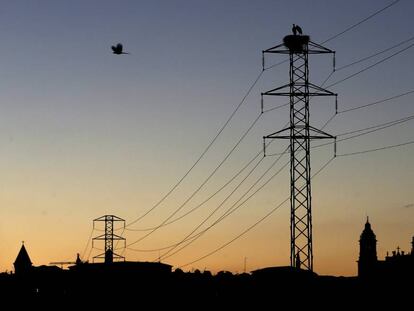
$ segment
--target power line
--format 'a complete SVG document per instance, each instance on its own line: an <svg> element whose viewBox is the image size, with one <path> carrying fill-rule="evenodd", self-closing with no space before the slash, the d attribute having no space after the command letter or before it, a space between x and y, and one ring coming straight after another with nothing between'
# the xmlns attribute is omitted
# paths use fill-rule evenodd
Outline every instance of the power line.
<svg viewBox="0 0 414 311"><path fill-rule="evenodd" d="M364 61L393 49L407 42L412 41L414 37L412 37L408 39L403 41L398 44L388 48L379 52L377 52L369 56L363 58L359 60L343 66L332 71L328 76L323 82L321 86L322 88L328 80L333 76L333 74L340 70L353 65ZM331 116L321 128L322 129L324 129L336 116L338 114L358 109L368 106L378 104L382 102L400 97L411 93L414 92L414 91L409 91L411 92L404 93L384 100L366 105L342 111L336 111L335 114ZM274 109L270 109L266 111L264 112L267 112L272 110ZM275 109L280 108L280 107L275 107ZM347 80L345 79L340 82Z"/></svg>
<svg viewBox="0 0 414 311"><path fill-rule="evenodd" d="M348 140L362 136L381 130L400 124L401 124L414 119L414 114L403 118L379 124L364 128L356 130L341 133L336 135L337 137L340 136L344 136L349 135L355 133L360 133L352 136L336 140L336 142L329 142L317 145L311 147L312 149L334 144L340 142ZM283 154L281 153L275 153L271 154L266 155L268 156L275 156Z"/></svg>
<svg viewBox="0 0 414 311"><path fill-rule="evenodd" d="M282 202L273 209L267 214L258 221L241 233L235 237L231 240L224 244L207 254L197 259L185 264L178 267L178 268L182 268L189 265L193 264L206 258L216 253L229 245L235 241L240 238L251 230L262 222L272 214L284 204L289 201L289 197Z"/></svg>
<svg viewBox="0 0 414 311"><path fill-rule="evenodd" d="M397 125L404 123L413 119L414 119L414 115L411 115L411 116L392 121L372 126L357 130L355 130L339 134L339 135L336 136L344 136L355 133L360 133L355 135L337 140L337 142L339 142L351 139L362 136L381 130Z"/></svg>
<svg viewBox="0 0 414 311"><path fill-rule="evenodd" d="M331 77L335 72L335 69L334 69L323 82L321 85L322 88Z"/></svg>
<svg viewBox="0 0 414 311"><path fill-rule="evenodd" d="M287 102L287 103L276 106L272 108L266 109L268 110L263 110L262 114L263 113L265 113L273 111L287 106L291 103L289 102ZM333 70L324 81L321 85L322 88L326 82L327 82L334 72Z"/></svg>
<svg viewBox="0 0 414 311"><path fill-rule="evenodd" d="M191 213L203 205L219 192L222 190L230 183L243 171L260 155L261 155L263 151L261 148L260 151L238 172L227 182L215 192L211 195L205 200L198 205L193 208L189 211L182 215L169 222L165 223L163 226L170 224L179 220ZM150 252L162 250L167 249L181 243L182 242L179 243L170 245L170 246L154 249L145 249L147 250L128 248L129 249L135 251L146 252ZM134 231L147 231L152 230L159 227L158 225L157 227L153 227L144 229L127 229L125 230ZM273 141L269 141L266 145L266 147L270 145ZM264 174L255 183L254 185L263 178ZM263 158L259 161L260 163L263 159ZM274 165L278 161L275 161ZM237 202L241 200L239 199L236 203L237 205ZM288 124L286 122L285 126Z"/></svg>
<svg viewBox="0 0 414 311"><path fill-rule="evenodd" d="M368 134L368 133L389 127L400 123L405 122L414 118L414 115L412 116L377 125L371 127L341 134L337 136L368 130L366 129L376 128L382 126L381 128L361 134L339 140L340 141L349 139ZM195 236L190 237L191 234L195 232L195 230L182 241L178 243L174 244L174 247L180 245L184 242L191 240L191 241L181 248L172 254L164 258L167 258L175 254L183 249L200 237L202 233L206 232L211 226L205 230L201 232ZM409 144L414 143L414 141L407 143L389 146L381 148L374 149L358 152L347 154L343 154L338 156L344 156L364 153L393 148ZM391 97L394 98L399 97L404 95L402 95ZM224 217L228 216L230 214L225 214ZM234 210L230 212L231 214ZM167 253L162 256L165 256L168 252ZM407 92L406 94L411 93ZM364 107L366 106L368 105L364 105ZM200 227L198 226L196 229ZM214 225L218 222L215 223ZM168 248L163 248L166 249Z"/></svg>
<svg viewBox="0 0 414 311"><path fill-rule="evenodd" d="M241 234L229 242L212 252L204 256L197 260L182 266L180 267L188 266L186 265L192 264L209 256L217 251L218 251L225 247L243 235L249 231L258 224L269 216L271 214L269 214L257 222L257 223L250 227ZM348 28L342 32L335 36L328 39L328 40L324 41L324 43L334 39L335 38L344 33L354 28L360 24L380 13L398 2L400 1L398 0L393 2L393 3L371 15L362 21ZM328 165L333 159L331 159L322 169ZM344 81L352 77L350 76L343 80ZM329 79L332 74L325 80L325 82ZM382 62L391 57L389 57L381 61ZM360 73L370 68L366 68L366 69L358 73ZM402 51L399 52L395 54L396 55L402 52ZM337 84L338 83L331 85L332 86ZM352 75L355 76L356 74Z"/></svg>
<svg viewBox="0 0 414 311"><path fill-rule="evenodd" d="M192 209L188 212L170 222L165 223L164 226L172 223L178 220L191 213L205 203L220 191L239 175L242 171L248 167L258 156L262 154L262 150L260 150L243 168L226 183L209 197L204 201ZM150 252L162 250L170 248L180 244L184 241L164 247L160 248L152 249L133 249L128 247L130 244L127 246L130 250L142 252ZM272 167L276 164L279 159L277 159L269 169L256 181L253 185L232 207L240 201L252 188L254 186L260 181L269 170ZM255 166L248 175L250 175L261 161L264 159L262 158ZM266 146L267 148L272 142L271 140ZM155 227L149 228L151 230L159 227ZM236 188L237 188L242 184L240 183ZM283 154L286 153L286 148ZM140 230L146 230L145 228ZM230 197L231 193L230 195L226 198ZM133 230L132 228L128 230Z"/></svg>
<svg viewBox="0 0 414 311"><path fill-rule="evenodd" d="M249 127L243 134L236 144L233 147L219 164L212 172L194 192L172 213L165 219L161 222L159 226L156 227L152 230L140 238L131 243L128 244L127 247L135 244L143 240L152 234L161 227L173 217L199 192L202 188L214 175L219 169L226 161L247 135L261 117L261 113L257 117Z"/></svg>
<svg viewBox="0 0 414 311"><path fill-rule="evenodd" d="M121 233L118 235L121 237L123 237L125 230L125 226L123 226L122 229ZM118 239L116 242L114 249L115 250L119 249L117 248L119 247L117 247L119 243L122 240ZM120 248L123 250L124 253L126 246L124 245L125 246ZM122 256L122 252L120 255Z"/></svg>
<svg viewBox="0 0 414 311"><path fill-rule="evenodd" d="M152 249L139 249L127 247L126 249L136 252L158 252L160 251L169 249L175 246L181 245L184 242L182 241L166 246ZM203 233L201 232L200 232L188 238L187 237L186 241L193 239Z"/></svg>
<svg viewBox="0 0 414 311"><path fill-rule="evenodd" d="M202 206L210 200L224 189L233 181L252 163L263 153L262 148L260 148L259 152L245 165L222 186L213 193L207 198L199 204L194 207L187 212L182 215L177 217L170 221L165 223L163 226L165 226L173 223L189 215ZM148 231L152 230L158 226L153 227L140 229L127 229L125 230L132 231ZM270 140L269 145L271 142Z"/></svg>
<svg viewBox="0 0 414 311"><path fill-rule="evenodd" d="M350 26L344 30L334 35L321 43L322 44L323 44L337 38L338 37L369 20L384 11L396 4L401 0L395 0L395 1L381 9L377 11L360 21ZM267 70L278 66L282 64L287 62L288 60L287 59L270 66L266 68L263 70Z"/></svg>
<svg viewBox="0 0 414 311"><path fill-rule="evenodd" d="M92 251L94 248L92 245L89 251L88 255L86 259L86 261L89 261L89 259L91 255Z"/></svg>
<svg viewBox="0 0 414 311"><path fill-rule="evenodd" d="M395 0L395 1L391 3L383 8L377 11L360 21L350 26L341 32L333 36L322 42L322 44L323 44L337 38L338 37L349 31L367 21L372 18L391 7L398 3L401 0Z"/></svg>
<svg viewBox="0 0 414 311"><path fill-rule="evenodd" d="M385 58L384 58L377 62L371 65L366 67L361 70L346 77L326 87L329 88L345 81L368 70L378 65L395 56L398 55L403 52L414 46L414 42L413 44L411 44L407 47L396 52Z"/></svg>
<svg viewBox="0 0 414 311"><path fill-rule="evenodd" d="M409 118L404 118L404 120L397 120L392 122L393 124L380 128L382 129L387 128L387 127L395 125L400 123L405 122L409 120ZM373 65L376 65L400 53L405 50L405 49L395 53L389 57L386 58L375 64ZM378 55L387 51L391 49L390 47L389 49L376 53L372 56L368 57L369 58L366 57L359 61L360 62L376 55ZM288 104L283 104L285 105L278 106L274 108L265 111L265 112L280 108L287 105ZM323 127L325 127L335 116L334 114L328 121L327 121ZM334 72L332 72L325 81L324 83L330 78L333 73ZM351 138L353 138L361 135L356 135ZM410 40L406 40L402 42L404 43ZM336 84L343 82L341 81L337 83ZM395 46L391 47L393 48L397 47ZM396 121L401 121L399 122L395 123ZM401 43L396 46L403 44ZM367 134L369 133L365 133L363 135ZM356 62L352 63L355 64ZM396 95L395 97L392 98L396 98ZM390 122L386 123L389 124L389 123ZM192 240L191 244L193 242ZM371 68L373 67L372 65ZM377 127L379 126L374 126Z"/></svg>
<svg viewBox="0 0 414 311"><path fill-rule="evenodd" d="M257 185L264 177L276 164L280 159L280 157L274 161L271 165L249 188L242 196L229 207L223 215L218 218L215 222L205 229L196 234L191 237L188 236L179 242L166 247L159 248L150 250L144 250L132 249L138 251L157 251L167 249L184 243L190 240L199 238L203 234L220 222L232 213L243 205L260 190L275 177L286 167L289 162L285 164L273 175L262 185L251 194L248 198L238 205L237 204ZM230 196L229 195L220 205L224 204ZM283 154L286 154L288 148L286 148ZM173 255L167 256L169 257Z"/></svg>
<svg viewBox="0 0 414 311"><path fill-rule="evenodd" d="M373 131L370 131L366 132L368 130L375 129L374 131L380 130L409 121L410 120L414 119L414 114L411 115L406 117L383 123L364 128L341 133L335 136L344 136L352 134L361 132L365 132L364 134L370 133ZM354 137L356 136L351 136Z"/></svg>
<svg viewBox="0 0 414 311"><path fill-rule="evenodd" d="M414 140L408 142L392 145L390 145L378 148L360 151L342 154L338 154L337 157L342 157L356 155L368 153L377 151L390 149L398 147L405 146L410 144L414 144Z"/></svg>
<svg viewBox="0 0 414 311"><path fill-rule="evenodd" d="M264 68L264 70L268 70L278 66L287 62L288 62L288 59L284 59L286 60L281 61L266 68Z"/></svg>
<svg viewBox="0 0 414 311"><path fill-rule="evenodd" d="M333 75L337 72L346 68L350 67L354 65L365 61L379 55L391 50L405 43L413 40L414 38L414 37L412 37L399 43L393 46L381 51L377 52L366 57L364 57L358 60L345 65L338 68L334 68L334 69L323 82L321 85L322 88L332 76Z"/></svg>
<svg viewBox="0 0 414 311"><path fill-rule="evenodd" d="M289 102L269 109L263 111L263 113L265 113L279 109L283 107L285 107L289 105L290 104Z"/></svg>
<svg viewBox="0 0 414 311"><path fill-rule="evenodd" d="M168 191L166 195L159 200L155 205L148 210L142 215L133 221L128 223L126 227L130 226L142 219L156 208L176 189L194 168L204 156L211 147L227 126L238 110L244 102L247 97L251 91L260 79L264 71L284 62L284 61L268 68L263 68L263 69L250 87L247 92L238 105L213 139L205 149L200 156L196 161L177 183ZM324 41L323 43L327 42L339 36L373 17L400 1L398 0L369 16L363 20L354 25L350 27L338 34ZM286 106L287 104L281 106L270 109L266 112L270 111ZM325 82L329 79L331 75L330 75Z"/></svg>
<svg viewBox="0 0 414 311"><path fill-rule="evenodd" d="M81 257L83 260L85 255L89 245L92 238L93 232L94 232L94 228L93 227L90 233L86 244L81 256Z"/></svg>
<svg viewBox="0 0 414 311"><path fill-rule="evenodd" d="M354 65L362 62L387 52L408 42L413 40L414 38L414 36L401 42L397 44L385 49L368 56L360 59L356 61L350 63L346 65L336 68L334 72L339 71L352 66Z"/></svg>
<svg viewBox="0 0 414 311"><path fill-rule="evenodd" d="M336 116L340 114L345 113L352 111L357 110L368 107L376 105L395 99L414 93L414 90L411 90L391 97L376 101L371 103L358 106L354 107L344 110L336 112L335 114L330 117L322 127L323 130Z"/></svg>
<svg viewBox="0 0 414 311"><path fill-rule="evenodd" d="M218 138L233 118L234 116L243 104L250 93L260 79L264 71L261 71L252 84L240 102L236 107L220 129L204 150L190 168L178 181L158 202L149 209L142 215L126 225L128 227L134 224L146 216L160 205L183 181L190 173L194 168L201 160Z"/></svg>
<svg viewBox="0 0 414 311"><path fill-rule="evenodd" d="M201 237L201 236L219 223L239 209L242 206L254 196L264 187L285 168L288 166L289 162L287 162L274 174L265 182L241 203L235 207L234 208L234 204L219 218L213 223L207 227L197 234L197 236L188 243L173 253L166 257L164 259L168 258L174 255L191 244L197 239Z"/></svg>
<svg viewBox="0 0 414 311"><path fill-rule="evenodd" d="M340 114L352 111L357 110L379 104L395 99L408 95L414 93L414 90L410 90L410 91L405 92L391 97L376 101L375 102L359 106L354 107L340 111L338 111L338 114Z"/></svg>
<svg viewBox="0 0 414 311"><path fill-rule="evenodd" d="M209 219L216 213L239 188L244 182L254 171L262 162L264 158L263 156L249 172L240 182L224 200L198 225L178 243L177 243L173 246L165 253L161 256L160 255L160 259L172 251L178 246L184 242L182 241L187 241L188 238L192 236L195 231L199 228Z"/></svg>
<svg viewBox="0 0 414 311"><path fill-rule="evenodd" d="M414 142L413 140L413 142L409 142L407 143L389 146L385 147L357 152L346 154L340 155L342 156L358 154L370 152L387 149L409 144ZM411 117L407 117L409 118L405 118L391 122L387 122L388 125L381 128L382 129L407 121L411 119ZM376 65L398 54L412 46L412 45L402 50L380 61L373 65ZM325 126L332 120L335 116L332 116L325 124ZM325 81L325 82L329 79L332 74L332 72ZM363 71L373 67L373 66L368 67L370 68L365 68ZM352 131L351 133L354 133L358 131ZM345 79L341 81L340 82L347 80ZM368 132L363 134L362 135L366 134L370 132ZM353 76L357 75L355 74L351 76ZM347 79L351 77L350 75ZM358 136L360 135L356 135L354 137ZM350 133L345 133L345 134L349 134ZM394 124L389 124L392 123ZM374 126L377 127L379 126ZM378 130L380 129L375 129ZM358 132L360 131L359 129Z"/></svg>
<svg viewBox="0 0 414 311"><path fill-rule="evenodd" d="M360 129L342 133L337 135L338 136L344 136L355 133L360 133L352 136L336 140L336 142L336 143L348 140L362 136L381 130L409 121L413 119L414 119L414 115L412 115L407 117L388 122L372 126ZM330 142L314 146L311 148L317 148L335 143L335 142Z"/></svg>
<svg viewBox="0 0 414 311"><path fill-rule="evenodd" d="M336 113L330 117L324 124L321 128L322 131L337 115L337 113Z"/></svg>
<svg viewBox="0 0 414 311"><path fill-rule="evenodd" d="M407 42L412 41L414 37L412 37L403 41L398 44L381 51L375 53L371 55L343 66L330 73L320 86L323 87L330 78L338 71L345 68L364 61L373 57L381 54L385 52L393 49ZM336 112L338 114L358 109L362 108L366 106L375 105L383 102L410 94L414 92L414 90L401 94L397 95L393 97L385 99L381 101L375 102L367 105ZM285 103L263 111L265 113L285 107L289 105L289 103ZM327 125L335 116L333 118L327 121L323 128L327 126ZM339 81L335 84L338 84L348 79L343 80ZM385 61L387 59L383 59L381 62ZM395 56L394 54L389 57ZM409 46L407 49L411 47ZM398 52L402 52L402 50ZM353 74L355 75L359 73ZM363 71L368 69L368 68Z"/></svg>
<svg viewBox="0 0 414 311"><path fill-rule="evenodd" d="M198 163L201 159L218 137L233 117L236 112L252 89L260 78L265 69L270 69L266 67L260 74L239 105L229 118L221 129L199 158L190 169L166 195L155 205L145 213L141 216L132 222L127 225L129 226L135 223L144 217L163 202L178 186ZM373 14L367 18L353 26L349 28L335 36L336 37L346 32L367 20L378 14L389 7L397 3L399 0L392 3L392 4ZM182 208L181 206L174 214L173 212L172 217ZM329 41L335 38L333 37L323 42ZM147 236L145 236L139 240L141 240ZM191 199L195 192L190 198ZM195 191L198 192L199 189ZM398 54L403 51L400 51ZM201 188L204 185L202 184ZM171 218L167 218L167 220L169 219ZM214 175L214 170L213 173Z"/></svg>
<svg viewBox="0 0 414 311"><path fill-rule="evenodd" d="M324 86L328 80L332 77L334 73L341 70L354 65L362 62L379 55L389 51L410 41L413 41L414 37L410 37L410 38L390 47L370 55L348 64L334 69L323 82L321 86ZM335 114L331 116L321 128L322 129L323 129L335 118L337 114L344 112L348 112L346 111L343 111L339 112L335 112ZM344 79L339 82L335 84L338 84L348 79ZM363 105L362 107L356 108L354 109L359 109L364 107ZM269 109L270 112L273 109ZM397 3L396 2L392 4L392 5ZM397 97L393 97L395 98L399 97L398 95ZM280 107L276 107L274 108L278 108ZM357 72L355 75L358 74ZM333 85L328 86L329 87ZM383 60L384 61L387 59ZM394 98L389 98L392 99Z"/></svg>
<svg viewBox="0 0 414 311"><path fill-rule="evenodd" d="M338 71L346 68L369 59L373 57L377 56L393 49L403 44L413 40L414 38L414 37L410 37L410 38L403 41L384 50L375 53L343 66L338 68L334 69L323 82L321 86L322 88L328 80ZM341 111L340 112L336 111L334 115L329 119L326 122L322 127L321 129L323 129L335 118L337 114L353 110L352 108L351 110ZM390 98L391 99L397 98L408 94L412 92L407 92L407 93L397 96ZM355 109L359 109L364 107L366 106L362 106L362 107L355 108ZM385 101L390 100L388 99L383 100ZM373 103L372 105L374 105L377 103ZM371 104L368 104L367 106L371 105Z"/></svg>
<svg viewBox="0 0 414 311"><path fill-rule="evenodd" d="M182 241L186 239L194 233L223 206L227 201L235 192L249 176L254 170L256 168L253 168L249 173L229 195L200 223L189 233L184 237ZM241 201L255 186L275 165L279 162L283 155L282 155L274 161L271 165L253 185L234 203L233 204L227 211L231 209ZM184 248L188 246L189 245L186 245L167 257L165 256L167 255L175 249L177 247L174 247L162 255L163 259L170 257ZM194 238L189 244L193 243L195 240ZM286 152L288 148L286 148L285 151ZM223 215L226 214L225 212Z"/></svg>
<svg viewBox="0 0 414 311"><path fill-rule="evenodd" d="M193 264L206 258L216 253L229 245L243 236L254 228L261 223L287 202L289 201L290 197L290 196L280 203L274 208L264 216L252 225L239 234L231 240L222 245L209 253L197 259L185 264L178 267L179 268L180 268ZM323 165L312 177L313 178L319 174L322 171L332 162L334 158L331 158L328 162Z"/></svg>

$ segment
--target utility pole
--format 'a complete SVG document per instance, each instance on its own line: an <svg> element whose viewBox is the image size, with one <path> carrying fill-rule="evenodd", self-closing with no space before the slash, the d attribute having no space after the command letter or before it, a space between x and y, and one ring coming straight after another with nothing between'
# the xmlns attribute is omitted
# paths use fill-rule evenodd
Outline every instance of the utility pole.
<svg viewBox="0 0 414 311"><path fill-rule="evenodd" d="M104 234L98 236L93 238L92 243L92 248L94 245L94 241L99 240L104 240L104 251L105 252L93 257L93 262L96 259L104 259L104 263L113 263L114 259L117 260L121 260L125 261L125 257L119 255L114 252L113 243L114 240L119 240L123 241L125 246L126 241L124 237L114 234L114 222L122 222L125 229L125 220L114 215L105 215L100 217L93 220L93 227L95 230L95 222L104 222L105 227L104 230Z"/></svg>
<svg viewBox="0 0 414 311"><path fill-rule="evenodd" d="M335 137L310 125L309 110L309 97L326 96L334 96L338 95L309 82L309 71L308 60L309 54L322 54L335 52L311 41L309 36L295 34L284 37L283 43L263 51L263 70L265 53L284 54L289 55L290 65L289 75L290 83L261 94L263 110L263 96L282 96L289 97L290 105L290 123L289 127L263 137L265 146L265 139L288 139L290 143L290 201L291 205L290 216L290 228L291 238L290 261L292 267L302 267L313 272L312 227L311 181L310 142L316 139L335 139Z"/></svg>

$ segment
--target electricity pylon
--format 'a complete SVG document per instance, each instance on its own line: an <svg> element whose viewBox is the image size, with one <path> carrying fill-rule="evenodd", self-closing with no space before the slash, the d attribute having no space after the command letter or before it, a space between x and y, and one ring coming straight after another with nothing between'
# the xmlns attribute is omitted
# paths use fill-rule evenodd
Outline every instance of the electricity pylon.
<svg viewBox="0 0 414 311"><path fill-rule="evenodd" d="M291 238L290 261L292 267L302 267L313 272L312 225L311 181L310 140L321 139L335 139L335 137L310 125L309 114L309 103L310 97L325 96L336 96L338 95L309 82L309 71L308 60L309 54L322 54L335 52L311 41L308 35L288 35L283 39L283 43L263 51L263 67L265 53L288 54L290 62L290 83L261 94L263 103L264 95L273 96L285 96L290 98L290 123L289 127L263 137L263 139L290 139L290 201L291 205L290 216L290 228Z"/></svg>
<svg viewBox="0 0 414 311"><path fill-rule="evenodd" d="M104 259L104 263L111 263L115 260L121 260L125 261L125 257L114 253L113 242L115 240L120 240L125 242L125 238L118 235L114 234L114 222L123 222L123 226L125 229L125 220L114 215L105 215L93 220L93 227L95 230L95 222L104 222L105 227L104 230L104 234L98 236L93 238L92 243L92 248L94 241L99 240L104 240L104 251L105 252L93 257L93 262L96 259Z"/></svg>

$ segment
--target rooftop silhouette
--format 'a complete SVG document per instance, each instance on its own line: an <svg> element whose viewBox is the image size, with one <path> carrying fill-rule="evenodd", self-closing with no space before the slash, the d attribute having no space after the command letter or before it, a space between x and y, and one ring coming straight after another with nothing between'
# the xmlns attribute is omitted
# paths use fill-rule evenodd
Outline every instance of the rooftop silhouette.
<svg viewBox="0 0 414 311"><path fill-rule="evenodd" d="M267 267L247 273L236 274L226 271L221 271L215 275L208 271L185 272L180 269L173 270L171 265L159 262L150 262L128 261L91 263L82 261L77 253L76 262L67 269L63 269L56 266L33 266L24 244L23 243L14 263L15 273L0 273L0 291L10 298L19 297L18 302L42 303L54 300L76 304L105 293L114 297L135 297L138 292L141 303L152 303L162 298L161 304L167 301L169 306L180 307L193 307L202 301L203 307L213 308L219 304L245 308L249 306L255 309L265 308L277 298L278 303L288 303L295 299L297 291L301 293L302 300L294 303L298 306L305 306L307 301L317 304L330 301L346 301L350 297L364 301L368 292L374 292L388 301L410 291L403 281L414 278L414 238L413 236L411 252L404 252L399 247L383 260L377 260L376 237L368 218L359 239L360 249L357 277L343 277L325 276L295 267ZM105 308L112 302L101 303Z"/></svg>
<svg viewBox="0 0 414 311"><path fill-rule="evenodd" d="M15 273L17 274L21 274L26 273L30 271L32 267L32 263L29 256L27 251L24 245L24 242L22 242L22 245L14 263Z"/></svg>

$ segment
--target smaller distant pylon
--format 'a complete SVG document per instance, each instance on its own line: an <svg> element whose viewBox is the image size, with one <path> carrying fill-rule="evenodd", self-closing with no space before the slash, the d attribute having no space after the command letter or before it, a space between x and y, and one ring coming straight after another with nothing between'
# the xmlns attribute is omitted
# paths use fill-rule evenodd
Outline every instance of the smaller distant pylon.
<svg viewBox="0 0 414 311"><path fill-rule="evenodd" d="M93 263L97 259L103 259L105 263L109 264L115 261L125 261L125 257L115 253L113 244L114 240L123 241L125 248L126 243L126 239L121 236L114 234L114 223L119 222L123 223L123 228L125 228L125 220L121 218L114 215L105 215L100 217L93 220L93 226L95 229L95 222L104 222L105 227L104 230L105 233L96 237L92 241L92 248L94 245L94 241L99 240L104 240L104 252L98 255L93 257Z"/></svg>

